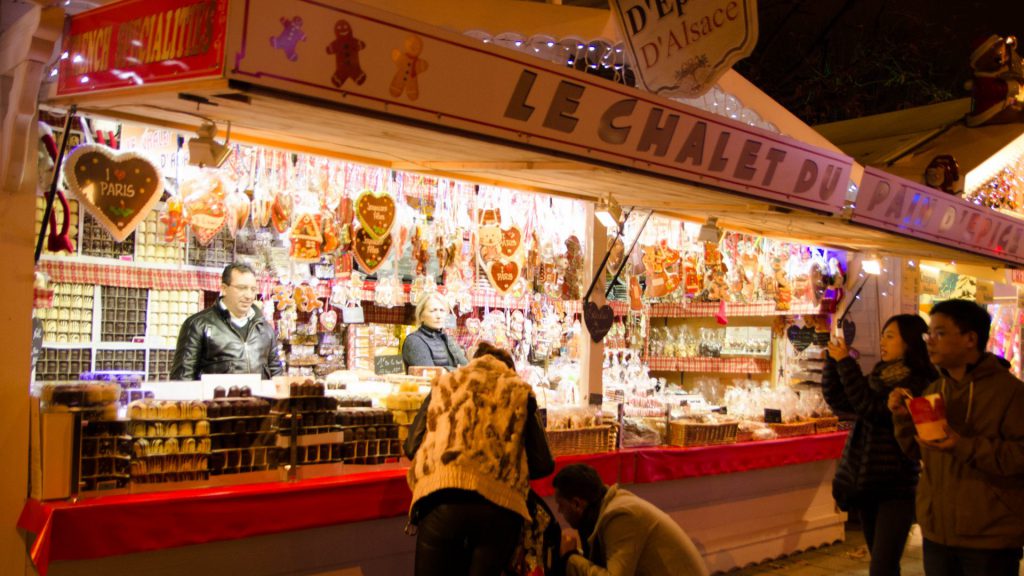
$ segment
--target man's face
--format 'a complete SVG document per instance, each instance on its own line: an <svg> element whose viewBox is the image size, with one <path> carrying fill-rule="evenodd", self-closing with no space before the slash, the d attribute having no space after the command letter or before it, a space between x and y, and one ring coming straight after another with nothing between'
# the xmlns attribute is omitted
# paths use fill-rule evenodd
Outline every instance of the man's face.
<svg viewBox="0 0 1024 576"><path fill-rule="evenodd" d="M254 274L232 270L231 275L231 284L222 284L223 302L233 316L240 318L247 316L255 300L258 288L258 284Z"/></svg>
<svg viewBox="0 0 1024 576"><path fill-rule="evenodd" d="M977 335L973 332L962 332L950 317L942 313L931 315L926 342L929 358L933 364L948 369L960 367L966 364L976 349L977 341Z"/></svg>
<svg viewBox="0 0 1024 576"><path fill-rule="evenodd" d="M575 529L579 529L586 503L580 498L567 498L561 494L557 489L555 492L555 499L558 511L568 524Z"/></svg>

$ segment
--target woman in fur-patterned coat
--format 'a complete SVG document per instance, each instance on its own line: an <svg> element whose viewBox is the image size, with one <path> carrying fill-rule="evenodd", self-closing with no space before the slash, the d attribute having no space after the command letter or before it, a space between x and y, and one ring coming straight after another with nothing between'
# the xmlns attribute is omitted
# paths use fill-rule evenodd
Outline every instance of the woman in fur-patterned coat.
<svg viewBox="0 0 1024 576"><path fill-rule="evenodd" d="M415 525L417 537L415 575L481 575L500 574L508 567L525 520L531 520L526 503L530 480L551 474L555 466L537 412L537 404L531 387L516 374L512 356L506 351L481 342L470 364L439 377L416 417L404 448L412 463L407 478L413 494L409 525Z"/></svg>

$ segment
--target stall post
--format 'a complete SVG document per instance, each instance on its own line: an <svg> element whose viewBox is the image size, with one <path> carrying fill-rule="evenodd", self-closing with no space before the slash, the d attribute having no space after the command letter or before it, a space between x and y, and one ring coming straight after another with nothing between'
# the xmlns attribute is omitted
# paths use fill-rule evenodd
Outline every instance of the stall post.
<svg viewBox="0 0 1024 576"><path fill-rule="evenodd" d="M580 364L581 372L580 379L581 397L589 404L600 406L603 400L603 385L602 372L604 347L603 342L595 343L586 329L586 325L580 318L583 331L580 340ZM593 203L587 203L585 216L586 222L585 236L589 239L583 268L590 273L589 278L597 280L596 285L590 296L591 301L600 307L606 303L604 292L605 288L603 264L603 256L607 248L607 232L603 225L595 219Z"/></svg>
<svg viewBox="0 0 1024 576"><path fill-rule="evenodd" d="M28 492L29 404L29 382L31 378L32 313L34 273L32 260L34 220L21 215L33 214L35 203L37 130L35 126L40 86L47 72L47 62L62 31L64 10L33 5L0 36L0 88L6 92L0 96L4 106L0 137L0 212L5 216L5 224L0 229L0 251L5 257L5 311L0 316L0 349L4 350L5 379L0 389L0 420L4 423L0 433L0 459L7 464L0 476L0 525L4 526L0 540L0 574L23 574L27 568L23 540L14 528Z"/></svg>

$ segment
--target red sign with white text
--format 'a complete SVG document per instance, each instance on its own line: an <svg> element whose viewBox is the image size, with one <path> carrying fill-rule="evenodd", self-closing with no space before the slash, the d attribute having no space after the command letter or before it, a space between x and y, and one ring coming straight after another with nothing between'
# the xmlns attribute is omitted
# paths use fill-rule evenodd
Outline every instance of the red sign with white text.
<svg viewBox="0 0 1024 576"><path fill-rule="evenodd" d="M970 203L961 198L869 167L865 171L852 218L856 222L1005 261L1024 264L1024 222L991 209Z"/></svg>
<svg viewBox="0 0 1024 576"><path fill-rule="evenodd" d="M64 36L57 91L58 95L77 94L109 89L222 75L228 0L124 0L72 17Z"/></svg>

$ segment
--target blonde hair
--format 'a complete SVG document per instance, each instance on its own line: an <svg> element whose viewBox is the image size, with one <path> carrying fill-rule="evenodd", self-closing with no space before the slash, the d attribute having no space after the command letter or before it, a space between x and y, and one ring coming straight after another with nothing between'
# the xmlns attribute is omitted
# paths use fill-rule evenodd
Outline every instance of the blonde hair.
<svg viewBox="0 0 1024 576"><path fill-rule="evenodd" d="M430 301L435 300L443 305L450 313L450 307L446 299L439 292L430 292L421 297L415 308L415 325L418 329L422 324L422 315L427 306Z"/></svg>

